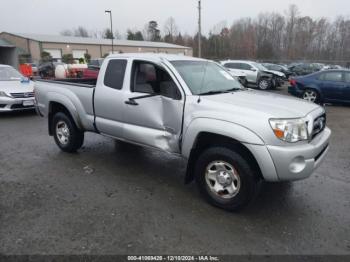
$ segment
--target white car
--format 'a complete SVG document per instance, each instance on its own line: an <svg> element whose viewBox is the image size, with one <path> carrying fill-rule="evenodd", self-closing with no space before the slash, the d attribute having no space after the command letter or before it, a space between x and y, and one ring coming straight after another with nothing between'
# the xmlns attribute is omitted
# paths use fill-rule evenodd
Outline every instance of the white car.
<svg viewBox="0 0 350 262"><path fill-rule="evenodd" d="M7 65L0 65L0 112L22 110L31 109L35 109L34 96L34 83L25 77L12 67Z"/></svg>
<svg viewBox="0 0 350 262"><path fill-rule="evenodd" d="M260 89L265 90L270 88L274 88L280 84L280 79L284 79L286 77L283 73L266 69L263 65L252 61L236 60L227 60L220 63L225 67L232 73L242 73L246 74L247 80L249 84L255 85Z"/></svg>

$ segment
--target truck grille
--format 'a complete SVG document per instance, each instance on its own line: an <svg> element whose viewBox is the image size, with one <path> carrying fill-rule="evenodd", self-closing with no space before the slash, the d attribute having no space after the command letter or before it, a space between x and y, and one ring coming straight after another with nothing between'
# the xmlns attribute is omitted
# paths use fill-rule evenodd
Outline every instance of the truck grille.
<svg viewBox="0 0 350 262"><path fill-rule="evenodd" d="M326 125L326 114L323 114L315 119L314 122L312 134L312 139L314 138L325 129Z"/></svg>
<svg viewBox="0 0 350 262"><path fill-rule="evenodd" d="M27 98L34 97L34 92L26 92L24 93L10 93L11 96L15 98Z"/></svg>

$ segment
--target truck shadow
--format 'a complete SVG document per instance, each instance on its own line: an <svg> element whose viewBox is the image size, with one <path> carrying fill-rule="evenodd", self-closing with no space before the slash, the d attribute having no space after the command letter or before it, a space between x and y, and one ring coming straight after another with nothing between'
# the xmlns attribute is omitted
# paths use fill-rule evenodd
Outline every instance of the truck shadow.
<svg viewBox="0 0 350 262"><path fill-rule="evenodd" d="M36 113L34 109L32 110L19 111L5 112L0 112L0 119L3 118L16 118L16 117L20 118L27 117L31 117L36 116Z"/></svg>
<svg viewBox="0 0 350 262"><path fill-rule="evenodd" d="M182 159L156 150L146 149L142 147L121 142L115 142L115 152L118 156L117 164L128 170L132 166L133 172L139 181L145 181L149 179L153 179L161 186L169 185L174 188L179 188L175 190L180 194L186 194L186 199L192 199L188 201L205 201L200 196L194 181L188 185L184 185L186 169L186 162ZM262 182L261 188L260 192L254 201L246 208L239 212L233 214L238 214L251 216L261 213L287 212L293 206L297 205L296 200L292 197L293 189L293 183L289 182L273 183ZM205 209L216 208L209 205ZM196 203L192 203L201 206L202 204ZM135 167L135 161L137 161L137 165ZM180 199L185 196L179 196Z"/></svg>

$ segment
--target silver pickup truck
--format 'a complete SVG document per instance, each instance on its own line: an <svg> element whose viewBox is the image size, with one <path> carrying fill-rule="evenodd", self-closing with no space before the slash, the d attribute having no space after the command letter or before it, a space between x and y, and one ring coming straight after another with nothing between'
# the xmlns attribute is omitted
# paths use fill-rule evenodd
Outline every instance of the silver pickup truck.
<svg viewBox="0 0 350 262"><path fill-rule="evenodd" d="M320 165L328 150L331 131L326 126L326 117L324 109L318 105L290 97L243 88L221 65L211 61L191 57L154 54L121 54L108 56L103 63L96 83L74 83L58 81L37 81L35 85L36 106L39 114L48 118L49 134L53 136L59 148L66 152L74 152L82 146L84 139L84 132L93 132L127 142L158 149L169 153L176 154L187 160L186 183L196 180L200 191L209 202L219 207L229 210L237 210L247 205L256 194L261 180L270 181L289 181L307 178Z"/></svg>

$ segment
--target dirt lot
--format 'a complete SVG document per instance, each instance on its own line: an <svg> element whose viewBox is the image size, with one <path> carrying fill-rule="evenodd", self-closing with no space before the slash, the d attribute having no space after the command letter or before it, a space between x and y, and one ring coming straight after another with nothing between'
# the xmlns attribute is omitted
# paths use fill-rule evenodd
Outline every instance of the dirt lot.
<svg viewBox="0 0 350 262"><path fill-rule="evenodd" d="M330 152L325 161L312 177L300 182L280 184L265 184L256 202L240 213L231 213L212 207L202 200L195 186L183 184L185 164L181 159L148 149L122 146L111 139L87 133L84 147L79 153L71 155L60 152L52 138L48 136L46 120L38 117L33 113L0 114L0 253L7 254L188 254L350 254L350 107L340 106L327 106L328 124L333 132Z"/></svg>

